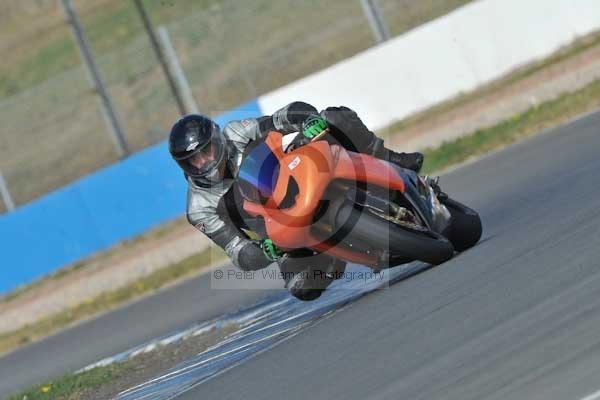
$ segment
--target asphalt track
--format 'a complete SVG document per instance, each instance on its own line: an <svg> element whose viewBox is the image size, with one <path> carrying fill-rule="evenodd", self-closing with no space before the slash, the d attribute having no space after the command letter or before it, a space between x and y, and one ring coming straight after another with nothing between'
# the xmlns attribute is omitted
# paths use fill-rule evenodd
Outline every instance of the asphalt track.
<svg viewBox="0 0 600 400"><path fill-rule="evenodd" d="M195 323L211 319L245 306L249 306L270 294L272 290L211 290L211 274L205 274L198 277L169 288L113 312L108 313L38 342L27 346L0 358L0 398L21 389L84 367L102 359L130 349L145 342L167 334L187 328ZM266 285L278 286L276 282L267 282Z"/></svg>
<svg viewBox="0 0 600 400"><path fill-rule="evenodd" d="M598 113L490 156L444 177L443 182L449 192L481 212L484 223L484 240L475 248L442 265L367 296L303 332L198 386L177 399L412 399L466 400L471 399L581 399L600 390L600 119Z"/></svg>
<svg viewBox="0 0 600 400"><path fill-rule="evenodd" d="M443 187L453 196L480 211L485 225L482 243L445 264L371 294L277 346L187 392L178 399L218 398L223 399L337 398L352 399L581 399L600 390L600 265L596 256L600 251L600 112L460 168L442 179ZM171 289L0 359L0 394L80 366L152 338L258 298L263 293L250 291L232 292L208 290L199 279Z"/></svg>

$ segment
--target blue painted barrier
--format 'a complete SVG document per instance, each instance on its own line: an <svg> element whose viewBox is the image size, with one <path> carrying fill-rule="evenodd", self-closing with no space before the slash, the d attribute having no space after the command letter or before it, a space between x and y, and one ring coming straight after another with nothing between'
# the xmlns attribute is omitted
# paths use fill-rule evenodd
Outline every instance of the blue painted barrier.
<svg viewBox="0 0 600 400"><path fill-rule="evenodd" d="M4 215L0 215L0 261L0 293L4 293L94 253L106 249L119 242L136 236L153 227L182 215L185 209L186 185L181 171L169 157L166 141L145 149L120 162L107 167ZM261 112L256 99L215 118L221 126L232 120L259 116Z"/></svg>

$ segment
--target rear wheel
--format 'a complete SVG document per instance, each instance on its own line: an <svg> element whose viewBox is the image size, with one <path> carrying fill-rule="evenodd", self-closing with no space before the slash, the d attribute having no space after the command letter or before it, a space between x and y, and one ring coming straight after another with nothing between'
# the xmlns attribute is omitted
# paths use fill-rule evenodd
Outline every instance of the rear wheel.
<svg viewBox="0 0 600 400"><path fill-rule="evenodd" d="M444 234L452 243L455 249L460 252L468 249L474 246L480 240L482 233L482 227L481 220L477 212L466 206L450 198L446 198L443 202L450 212L452 217L450 226L446 230Z"/></svg>
<svg viewBox="0 0 600 400"><path fill-rule="evenodd" d="M358 210L351 203L346 203L340 209L336 218L337 228L346 231L346 237L349 242L356 241L368 245L374 249L388 251L390 260L417 260L436 265L440 264L452 258L454 252L454 248L451 242L443 236L427 230L421 230L400 226L366 210ZM392 263L396 265L401 263Z"/></svg>

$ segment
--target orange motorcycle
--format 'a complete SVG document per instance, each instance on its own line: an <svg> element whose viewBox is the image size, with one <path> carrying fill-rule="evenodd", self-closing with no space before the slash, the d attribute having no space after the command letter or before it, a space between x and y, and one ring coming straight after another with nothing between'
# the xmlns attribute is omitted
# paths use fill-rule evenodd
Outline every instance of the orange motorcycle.
<svg viewBox="0 0 600 400"><path fill-rule="evenodd" d="M473 246L479 241L482 231L481 220L474 210L435 191L438 182L369 155L349 151L320 137L300 147L290 146L290 141L279 132L270 132L266 139L247 149L239 171L237 184L243 200L241 205L247 216L246 225L261 238L269 238L280 248L286 251L307 248L345 261L369 266L377 270L417 260L436 265L451 259L455 251L463 251Z"/></svg>

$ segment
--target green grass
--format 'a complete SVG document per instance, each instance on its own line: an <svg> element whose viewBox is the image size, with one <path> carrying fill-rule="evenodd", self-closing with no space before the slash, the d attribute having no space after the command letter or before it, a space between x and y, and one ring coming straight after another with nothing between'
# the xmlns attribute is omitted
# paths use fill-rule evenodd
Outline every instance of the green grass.
<svg viewBox="0 0 600 400"><path fill-rule="evenodd" d="M102 367L98 367L78 374L68 374L53 381L32 387L20 393L9 396L6 400L48 400L52 399L71 400L77 400L82 399L82 392L87 389L93 389L99 387L123 376L132 370L133 366L131 362L121 362Z"/></svg>
<svg viewBox="0 0 600 400"><path fill-rule="evenodd" d="M343 1L335 0L324 6L315 0L304 0L303 4L297 4L292 14L288 5L281 7L269 1L255 0L246 3L245 8L249 11L239 10L237 4L230 10L231 4L222 6L223 0L180 0L172 2L145 0L143 4L155 25L177 23L192 15L211 14L210 18L224 24L225 30L232 31L232 37L240 35L236 22L241 22L243 17L256 19L254 30L258 31L270 19L269 27L279 29L283 35L291 27L285 22L276 23L292 18L303 22L313 14L336 14L342 5L347 11L351 8ZM67 25L63 23L62 8L52 14L44 14L42 8L31 15L41 21L48 19L48 24L41 24L40 31L50 37L38 43L34 41L27 42L28 50L5 61L0 69L3 78L0 82L0 98L25 90L45 81L61 71L80 64L79 56ZM75 4L87 36L95 52L99 55L105 54L127 45L144 33L143 26L132 1L114 1L108 0L98 4ZM472 0L431 0L417 3L405 0L384 3L387 21L395 36L467 3ZM206 28L198 25L197 30L185 33L194 45L199 45L204 40L215 41L215 32L203 32ZM221 54L204 59L220 64L228 54L235 59L235 51L225 51ZM14 35L19 28L27 31L24 24L13 25L0 31ZM237 47L228 38L226 43L219 42L217 48L229 49ZM353 12L361 10L359 6L352 3ZM240 17L240 21L232 21L232 15ZM219 10L223 9L223 15L210 10ZM304 23L311 31L310 23ZM17 15L16 19L25 17Z"/></svg>
<svg viewBox="0 0 600 400"><path fill-rule="evenodd" d="M56 15L37 15L36 18L49 20L42 32L51 34L51 39L38 43L34 41L26 44L30 49L21 56L11 57L0 66L0 98L25 90L43 82L67 69L80 65L81 61L68 26L62 22L62 10ZM74 3L78 11L87 36L96 54L101 55L128 44L139 35L144 33L142 24L132 1L106 1L102 4L84 7L80 4ZM178 0L177 7L161 2L146 0L144 3L153 20L159 24L185 17L191 8L196 12L201 12L217 1ZM14 29L22 28L22 24Z"/></svg>
<svg viewBox="0 0 600 400"><path fill-rule="evenodd" d="M75 65L79 62L75 44L70 37L66 37L57 40L25 60L20 64L16 68L12 75L5 78L7 83L12 82L11 86L4 86L0 85L0 97L17 91L24 90L34 85L42 82L49 77L60 73L66 69Z"/></svg>
<svg viewBox="0 0 600 400"><path fill-rule="evenodd" d="M169 267L161 269L141 279L136 282L115 290L103 293L96 297L64 311L41 319L34 323L26 325L15 331L0 334L0 354L11 350L35 340L49 335L78 321L109 310L120 305L161 288L168 284L198 272L210 265L225 259L225 254L221 251L214 248L209 248L201 253L191 256L184 260Z"/></svg>
<svg viewBox="0 0 600 400"><path fill-rule="evenodd" d="M470 135L453 141L444 143L438 148L424 150L425 158L424 173L430 173L439 171L447 167L515 142L521 139L535 134L543 130L554 126L578 115L600 107L600 80L596 80L589 85L575 92L566 94L554 100L545 102L522 113L491 127L478 130Z"/></svg>

